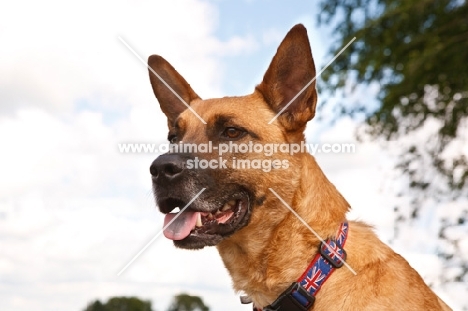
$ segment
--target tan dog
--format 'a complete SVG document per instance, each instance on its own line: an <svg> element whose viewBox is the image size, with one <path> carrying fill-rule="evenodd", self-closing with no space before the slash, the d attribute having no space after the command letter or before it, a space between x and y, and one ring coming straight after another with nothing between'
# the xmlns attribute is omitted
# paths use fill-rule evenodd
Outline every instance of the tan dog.
<svg viewBox="0 0 468 311"><path fill-rule="evenodd" d="M317 98L314 82L303 91L272 123L268 124L314 77L316 72L306 31L302 25L296 25L287 35L279 47L262 81L249 96L202 100L176 70L160 56L152 55L147 63L161 78L150 72L151 83L162 110L167 115L170 141L176 146L181 142L202 145L211 142L215 149L210 152L168 153L157 158L151 166L154 192L161 212L167 214L165 235L179 247L193 249L216 245L224 263L232 278L234 289L246 293L258 309L297 310L451 310L432 291L407 261L379 240L370 226L360 222L349 222L349 230L344 248L347 254L346 263L356 271L356 276L346 267L336 268L326 279L315 296L315 302L308 304L302 309L285 305L270 306L290 285L301 277L319 251L320 240L287 208L271 190L277 194L323 239L334 239L350 208L349 204L327 178L309 153L277 153L273 157L253 152L228 152L220 157L215 148L227 143L244 144L301 144L306 123L314 117ZM271 170L233 167L236 160L255 160L265 163L273 163ZM195 163L202 160L215 164L218 160L227 162L214 169L197 168ZM185 206L192 200L190 206L179 215L169 212ZM189 110L181 99L191 106ZM172 92L161 79L171 87Z"/></svg>

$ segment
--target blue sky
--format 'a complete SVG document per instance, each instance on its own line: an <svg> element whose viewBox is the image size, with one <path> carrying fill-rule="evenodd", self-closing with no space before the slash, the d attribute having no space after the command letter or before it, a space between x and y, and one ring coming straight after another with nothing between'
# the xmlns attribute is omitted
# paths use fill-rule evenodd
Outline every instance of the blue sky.
<svg viewBox="0 0 468 311"><path fill-rule="evenodd" d="M78 2L21 0L4 4L0 14L0 141L3 150L0 169L0 310L19 311L82 310L91 299L105 300L112 296L133 295L152 300L157 310L165 310L173 294L184 291L203 297L213 310L250 310L250 306L242 306L230 286L231 282L214 247L191 253L175 249L170 241L159 237L120 278L116 274L162 227L163 218L155 208L148 168L155 154L119 154L118 144L124 142L161 142L166 140L166 122L150 87L147 70L118 38L122 38L145 59L152 54L159 54L167 58L203 98L251 93L261 79L282 38L295 23L303 23L307 28L317 69L321 68L331 57L326 55L330 34L316 27L317 2L252 0L248 1L214 1L191 0L169 1L97 1L85 0ZM374 224L379 235L387 243L393 236L393 207L396 200L392 191L386 191L386 178L392 174L391 161L376 143L358 143L356 154L316 155L317 160L329 178L354 207L349 217ZM356 122L345 118L332 127L314 120L308 126L307 137L315 142L355 142ZM436 279L441 265L433 252L409 248L405 242L396 246L428 281ZM437 238L430 229L406 234ZM442 289L438 289L448 301L457 301Z"/></svg>
<svg viewBox="0 0 468 311"><path fill-rule="evenodd" d="M316 29L316 16L319 11L317 2L297 1L287 1L255 0L253 1L212 1L219 4L219 27L215 33L222 41L233 36L252 36L265 43L259 45L248 55L238 55L230 57L226 63L226 75L228 79L223 86L228 93L237 94L247 91L251 91L252 85L260 82L261 78L276 50L277 45L287 31L297 23L303 23L308 29L309 37L312 43L313 52L317 67L323 66L325 52L327 47L326 36Z"/></svg>

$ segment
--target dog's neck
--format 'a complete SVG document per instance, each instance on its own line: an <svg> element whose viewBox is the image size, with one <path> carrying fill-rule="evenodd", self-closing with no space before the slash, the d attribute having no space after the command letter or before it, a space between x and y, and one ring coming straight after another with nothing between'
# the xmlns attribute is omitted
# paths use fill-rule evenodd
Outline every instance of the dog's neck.
<svg viewBox="0 0 468 311"><path fill-rule="evenodd" d="M253 299L257 306L264 306L270 303L285 289L302 274L318 249L319 239L305 226L273 194L269 192L263 205L255 208L248 229L239 231L233 236L218 244L218 250L233 280L234 290L243 291ZM345 220L345 215L349 208L349 205L332 183L328 180L319 167L312 156L305 154L301 158L302 168L298 172L298 180L291 181L295 187L292 194L283 193L278 190L279 195L290 195L289 199L284 196L285 201L324 239L334 236L340 223ZM266 223L262 221L267 213L277 213L277 223Z"/></svg>

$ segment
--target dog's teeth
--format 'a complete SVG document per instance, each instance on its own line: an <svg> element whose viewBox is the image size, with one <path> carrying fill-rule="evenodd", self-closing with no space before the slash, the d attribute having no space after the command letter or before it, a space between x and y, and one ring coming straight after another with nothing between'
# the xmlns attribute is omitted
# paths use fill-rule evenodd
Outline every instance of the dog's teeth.
<svg viewBox="0 0 468 311"><path fill-rule="evenodd" d="M232 207L233 206L228 203L230 202L227 203L223 206L222 211L226 211L231 209Z"/></svg>
<svg viewBox="0 0 468 311"><path fill-rule="evenodd" d="M217 210L215 214L216 215L220 214L222 212L219 210Z"/></svg>
<svg viewBox="0 0 468 311"><path fill-rule="evenodd" d="M227 203L231 206L234 207L236 205L236 201L235 200L231 200Z"/></svg>
<svg viewBox="0 0 468 311"><path fill-rule="evenodd" d="M203 225L201 219L201 215L202 214L198 213L196 224L196 227L202 227Z"/></svg>
<svg viewBox="0 0 468 311"><path fill-rule="evenodd" d="M210 213L208 215L208 219L212 220L214 216L212 215L214 214Z"/></svg>

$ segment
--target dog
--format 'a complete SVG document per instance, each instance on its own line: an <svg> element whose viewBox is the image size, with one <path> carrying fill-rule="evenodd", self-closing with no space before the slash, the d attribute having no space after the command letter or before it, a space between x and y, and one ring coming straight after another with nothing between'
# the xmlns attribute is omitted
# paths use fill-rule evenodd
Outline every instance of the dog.
<svg viewBox="0 0 468 311"><path fill-rule="evenodd" d="M247 295L243 300L253 302L254 310L353 310L451 310L424 282L420 275L411 267L405 259L379 240L371 227L365 223L345 220L350 205L323 173L312 155L306 152L293 153L285 152L271 156L260 152L232 150L223 154L222 160L217 152L183 152L179 149L159 156L150 166L154 193L160 211L165 214L165 236L173 241L176 247L188 249L200 249L207 246L216 246L233 282L234 289ZM208 145L215 150L221 146L277 145L301 144L305 139L304 132L307 122L314 118L317 99L315 80L316 71L306 30L300 23L292 28L281 43L261 82L250 95L202 100L179 73L162 56L152 55L148 60L152 88L168 123L168 139L173 147L189 143L195 145ZM242 167L234 165L240 161L272 164L269 170ZM203 160L206 166L213 164L212 168L197 167ZM177 207L185 209L177 213L170 213Z"/></svg>

